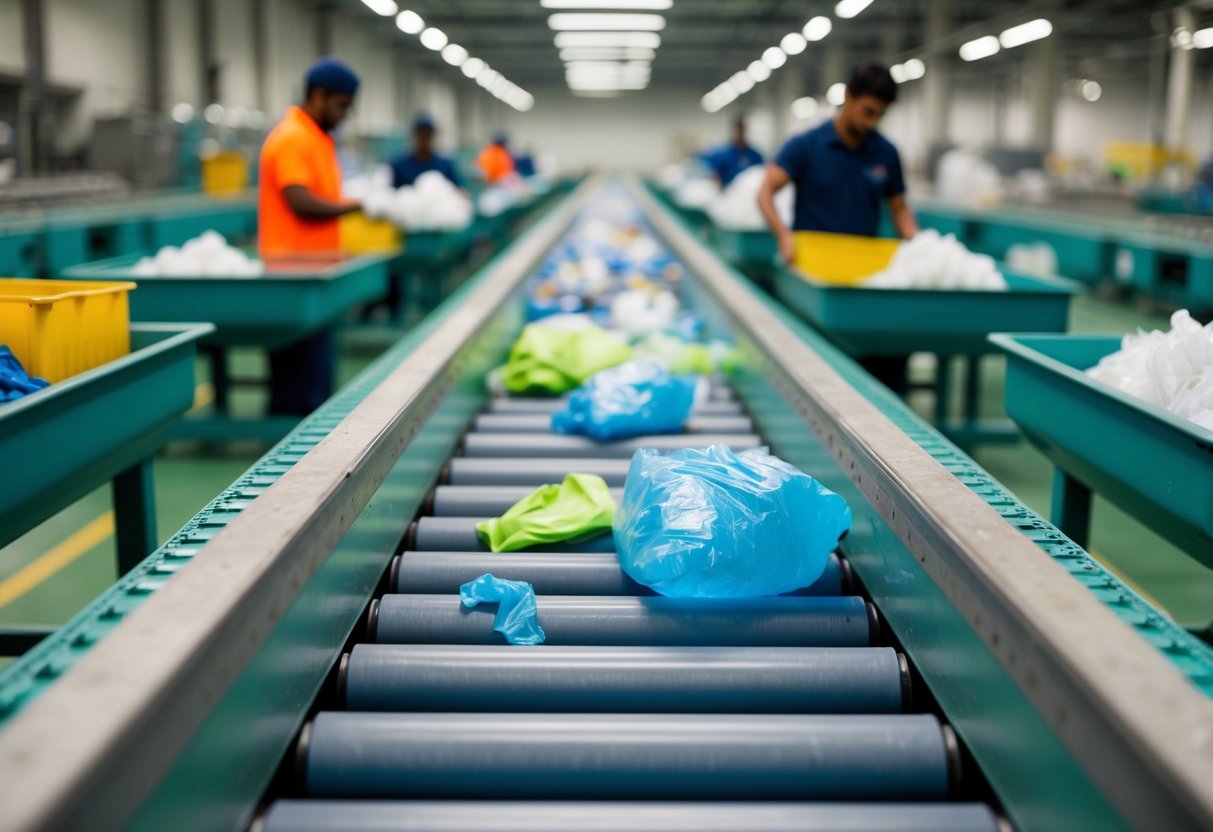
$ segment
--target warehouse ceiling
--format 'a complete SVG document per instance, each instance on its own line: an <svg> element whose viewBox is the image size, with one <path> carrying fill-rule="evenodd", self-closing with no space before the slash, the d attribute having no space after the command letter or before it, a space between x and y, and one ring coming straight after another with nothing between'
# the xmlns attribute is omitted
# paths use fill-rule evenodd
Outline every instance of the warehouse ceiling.
<svg viewBox="0 0 1213 832"><path fill-rule="evenodd" d="M746 66L790 32L799 32L809 19L820 14L833 20L829 35L789 60L788 67L804 74L806 91L821 92L853 63L862 60L899 61L918 56L929 66L941 60L963 67L956 51L963 42L1040 17L1053 21L1053 36L1064 40L1059 71L1072 74L1097 65L1106 74L1141 74L1141 62L1164 46L1171 28L1169 11L1181 3L1137 0L952 0L953 24L945 37L928 43L926 13L930 3L911 0L875 0L852 19L838 19L833 0L673 0L671 8L658 12L665 18L651 72L651 87L676 87L701 93ZM413 11L515 83L529 89L564 85L564 73L548 17L559 10L543 7L540 0L399 0L399 8ZM343 7L357 12L395 44L418 53L418 59L442 63L438 53L425 50L416 39L397 30L391 17L378 17L360 0L344 0ZM1025 51L1008 52L981 63L982 74L994 74L1022 59ZM1213 2L1197 2L1200 25L1213 25Z"/></svg>

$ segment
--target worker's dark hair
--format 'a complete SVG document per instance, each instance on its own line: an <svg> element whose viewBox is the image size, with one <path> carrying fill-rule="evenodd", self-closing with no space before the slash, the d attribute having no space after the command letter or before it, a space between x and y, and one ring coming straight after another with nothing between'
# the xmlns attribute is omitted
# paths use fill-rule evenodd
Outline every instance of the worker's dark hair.
<svg viewBox="0 0 1213 832"><path fill-rule="evenodd" d="M893 103L897 97L897 85L887 67L878 63L870 63L854 66L847 88L853 97L857 98L864 95L870 95L888 104Z"/></svg>

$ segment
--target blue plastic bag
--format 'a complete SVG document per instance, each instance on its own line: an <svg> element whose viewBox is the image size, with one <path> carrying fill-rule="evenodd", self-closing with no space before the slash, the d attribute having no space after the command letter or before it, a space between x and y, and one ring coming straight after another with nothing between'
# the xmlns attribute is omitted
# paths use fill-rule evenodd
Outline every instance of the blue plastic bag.
<svg viewBox="0 0 1213 832"><path fill-rule="evenodd" d="M482 603L497 603L499 606L493 629L503 635L509 644L522 645L537 645L545 642L545 634L538 622L536 597L532 585L526 582L499 579L487 573L462 585L460 589L462 606L473 608Z"/></svg>
<svg viewBox="0 0 1213 832"><path fill-rule="evenodd" d="M629 362L597 373L571 394L565 409L554 413L551 422L553 431L560 434L582 434L601 442L637 436L674 433L681 431L693 408L698 380L695 376L672 376L656 360Z"/></svg>
<svg viewBox="0 0 1213 832"><path fill-rule="evenodd" d="M653 449L641 449L634 454L613 528L621 567L632 579L669 597L744 598L783 594L810 585L821 576L830 555L852 524L852 513L844 498L763 448L735 452L720 444L701 450L678 450L664 457Z"/></svg>
<svg viewBox="0 0 1213 832"><path fill-rule="evenodd" d="M16 357L7 346L0 345L0 402L12 401L49 386L49 382L44 379L30 376Z"/></svg>

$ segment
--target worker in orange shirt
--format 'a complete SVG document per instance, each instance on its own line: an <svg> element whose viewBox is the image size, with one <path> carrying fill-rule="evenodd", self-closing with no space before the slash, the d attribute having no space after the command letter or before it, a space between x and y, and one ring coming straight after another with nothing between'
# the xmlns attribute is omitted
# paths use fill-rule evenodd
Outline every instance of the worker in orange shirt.
<svg viewBox="0 0 1213 832"><path fill-rule="evenodd" d="M498 133L493 138L493 142L480 153L477 161L488 183L494 184L515 171L515 165L514 160L507 148L507 138L504 133Z"/></svg>
<svg viewBox="0 0 1213 832"><path fill-rule="evenodd" d="M346 118L357 92L360 78L345 64L332 56L315 61L306 74L304 103L290 108L285 117L269 134L261 150L259 192L259 249L265 260L340 257L339 217L362 209L358 202L341 198L341 173L331 132ZM270 353L270 415L306 416L332 396L335 372L333 331L327 330Z"/></svg>

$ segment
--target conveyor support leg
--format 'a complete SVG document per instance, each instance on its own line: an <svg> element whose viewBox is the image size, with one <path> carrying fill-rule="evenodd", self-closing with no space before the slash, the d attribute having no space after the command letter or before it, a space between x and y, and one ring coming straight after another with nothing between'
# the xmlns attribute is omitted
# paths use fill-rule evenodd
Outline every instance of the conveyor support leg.
<svg viewBox="0 0 1213 832"><path fill-rule="evenodd" d="M1074 542L1085 549L1088 545L1092 496L1091 490L1085 485L1072 477L1060 468L1055 468L1054 473L1052 497L1052 522Z"/></svg>
<svg viewBox="0 0 1213 832"><path fill-rule="evenodd" d="M112 489L116 528L118 575L122 576L143 561L157 545L155 502L153 480L153 459L149 457L120 473L113 480Z"/></svg>

